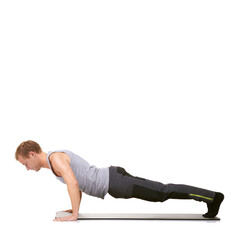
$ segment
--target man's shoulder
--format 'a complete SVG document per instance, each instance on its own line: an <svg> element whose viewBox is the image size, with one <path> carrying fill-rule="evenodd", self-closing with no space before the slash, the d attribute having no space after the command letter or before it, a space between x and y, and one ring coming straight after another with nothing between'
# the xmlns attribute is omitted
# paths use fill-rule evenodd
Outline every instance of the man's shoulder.
<svg viewBox="0 0 240 240"><path fill-rule="evenodd" d="M70 163L70 157L67 153L58 151L57 151L55 152L54 152L50 155L49 160L52 162L56 162L60 161L67 160L68 163Z"/></svg>

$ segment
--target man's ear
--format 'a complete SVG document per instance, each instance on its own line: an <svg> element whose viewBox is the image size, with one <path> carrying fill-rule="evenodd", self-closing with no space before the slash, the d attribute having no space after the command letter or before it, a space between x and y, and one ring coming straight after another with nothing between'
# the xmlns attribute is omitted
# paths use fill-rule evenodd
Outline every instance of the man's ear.
<svg viewBox="0 0 240 240"><path fill-rule="evenodd" d="M36 155L36 153L32 151L30 151L29 154L29 159L31 157L35 157Z"/></svg>

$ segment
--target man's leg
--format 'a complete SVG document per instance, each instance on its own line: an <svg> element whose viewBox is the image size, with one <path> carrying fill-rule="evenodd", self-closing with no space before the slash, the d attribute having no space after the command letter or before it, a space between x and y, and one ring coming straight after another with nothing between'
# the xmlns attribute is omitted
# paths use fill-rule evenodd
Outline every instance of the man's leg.
<svg viewBox="0 0 240 240"><path fill-rule="evenodd" d="M216 193L208 190L191 186L179 184L163 184L159 182L148 180L143 178L135 177L126 172L124 168L118 167L110 167L110 175L109 190L109 194L116 198L137 198L149 201L158 202L163 202L169 199L193 199L199 201L203 201L207 203L209 211L205 217L212 217L212 215L217 214L219 207L213 211L213 207L214 200Z"/></svg>

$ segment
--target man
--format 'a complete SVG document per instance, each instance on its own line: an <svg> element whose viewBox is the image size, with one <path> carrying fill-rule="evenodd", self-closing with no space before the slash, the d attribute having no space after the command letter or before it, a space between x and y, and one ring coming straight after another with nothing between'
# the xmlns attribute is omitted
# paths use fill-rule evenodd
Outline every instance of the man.
<svg viewBox="0 0 240 240"><path fill-rule="evenodd" d="M42 168L46 168L51 169L56 178L67 185L67 189L71 200L72 209L66 211L73 214L69 216L56 218L55 221L75 221L78 217L79 208L82 197L82 192L92 196L98 197L103 199L107 193L116 198L136 198L156 202L163 202L169 199L193 199L197 201L202 201L206 203L208 208L208 212L202 216L206 218L212 218L217 215L221 204L224 198L222 193L207 190L186 185L168 184L163 184L159 182L147 180L143 178L135 177L126 172L124 168L112 166L108 168L99 168L92 166L82 158L71 151L65 150L51 151L47 153L43 152L39 144L30 140L21 143L18 147L15 154L16 159L21 163L29 170L33 170L38 171Z"/></svg>

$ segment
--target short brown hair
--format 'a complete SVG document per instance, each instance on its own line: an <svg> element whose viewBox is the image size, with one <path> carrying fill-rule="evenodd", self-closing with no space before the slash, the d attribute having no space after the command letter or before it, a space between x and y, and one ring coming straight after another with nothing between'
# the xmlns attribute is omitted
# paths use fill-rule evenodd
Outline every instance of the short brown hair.
<svg viewBox="0 0 240 240"><path fill-rule="evenodd" d="M19 155L20 155L24 157L28 157L29 156L29 152L34 151L32 152L41 153L42 151L42 150L39 144L31 140L27 140L29 141L25 141L20 144L17 149L15 153L15 157L17 160Z"/></svg>

